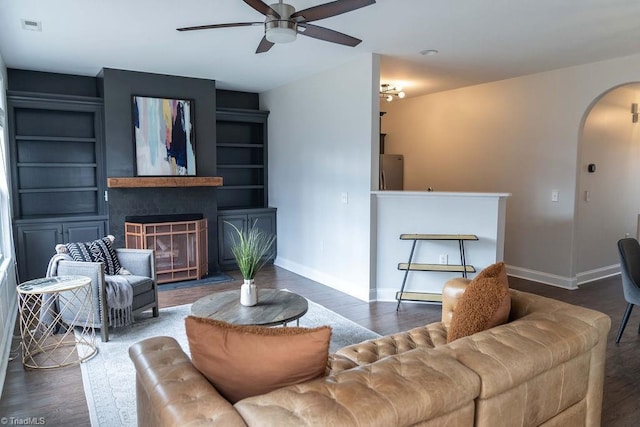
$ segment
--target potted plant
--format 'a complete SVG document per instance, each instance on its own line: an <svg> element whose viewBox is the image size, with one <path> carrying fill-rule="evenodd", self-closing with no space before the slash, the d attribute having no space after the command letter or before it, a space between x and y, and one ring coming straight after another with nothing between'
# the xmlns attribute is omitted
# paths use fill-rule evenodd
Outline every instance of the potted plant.
<svg viewBox="0 0 640 427"><path fill-rule="evenodd" d="M257 304L257 289L255 283L255 277L258 272L270 259L270 251L275 241L275 236L267 232L256 227L256 221L245 230L241 230L233 224L227 222L233 229L235 233L232 237L232 252L242 275L244 280L241 290L241 305L252 306Z"/></svg>

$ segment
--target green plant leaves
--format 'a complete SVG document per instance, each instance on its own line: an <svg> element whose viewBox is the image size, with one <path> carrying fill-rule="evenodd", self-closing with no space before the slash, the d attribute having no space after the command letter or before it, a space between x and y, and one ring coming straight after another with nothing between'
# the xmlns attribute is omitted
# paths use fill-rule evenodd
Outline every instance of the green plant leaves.
<svg viewBox="0 0 640 427"><path fill-rule="evenodd" d="M275 241L275 236L256 227L256 220L249 228L241 230L234 224L224 221L232 227L235 232L231 237L233 241L232 251L238 265L238 267L244 279L254 279L257 273L270 259L269 252Z"/></svg>

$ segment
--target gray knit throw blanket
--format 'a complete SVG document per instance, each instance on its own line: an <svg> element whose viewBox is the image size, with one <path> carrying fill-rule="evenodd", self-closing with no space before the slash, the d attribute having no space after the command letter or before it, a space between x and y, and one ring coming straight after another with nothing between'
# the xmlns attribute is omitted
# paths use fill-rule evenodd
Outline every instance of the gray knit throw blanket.
<svg viewBox="0 0 640 427"><path fill-rule="evenodd" d="M109 326L116 327L126 326L133 323L132 305L133 299L133 290L130 281L134 276L127 272L129 274L109 275L104 275ZM47 271L47 277L57 276L58 263L63 260L74 261L68 254L56 254L50 260ZM55 294L43 296L43 303L51 303L48 299Z"/></svg>
<svg viewBox="0 0 640 427"><path fill-rule="evenodd" d="M133 291L129 279L131 275L124 275L121 273L117 275L105 275L106 298L107 302L109 321L109 326L116 327L127 326L133 323L132 305L133 297Z"/></svg>

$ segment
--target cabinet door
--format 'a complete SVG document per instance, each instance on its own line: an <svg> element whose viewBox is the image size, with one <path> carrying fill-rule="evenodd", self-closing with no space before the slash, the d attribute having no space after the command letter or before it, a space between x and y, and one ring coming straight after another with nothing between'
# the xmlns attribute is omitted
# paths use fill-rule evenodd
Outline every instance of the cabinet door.
<svg viewBox="0 0 640 427"><path fill-rule="evenodd" d="M233 238L236 234L236 232L230 224L232 224L240 230L244 231L247 225L247 215L220 215L218 218L218 232L219 262L220 266L228 269L237 267L232 250L233 242Z"/></svg>
<svg viewBox="0 0 640 427"><path fill-rule="evenodd" d="M256 228L270 234L276 235L276 219L275 212L267 212L263 213L259 213L249 214L247 218L247 228L255 224ZM269 258L273 261L276 255L276 243L275 241L269 254Z"/></svg>
<svg viewBox="0 0 640 427"><path fill-rule="evenodd" d="M59 224L27 224L17 226L17 239L18 267L20 276L19 280L22 282L36 278L45 277L47 268L49 261L55 252L55 245L62 242L62 226Z"/></svg>
<svg viewBox="0 0 640 427"><path fill-rule="evenodd" d="M89 222L82 222L65 224L63 225L64 241L65 243L76 242L87 242L99 239L105 236L105 225L104 221L93 221Z"/></svg>

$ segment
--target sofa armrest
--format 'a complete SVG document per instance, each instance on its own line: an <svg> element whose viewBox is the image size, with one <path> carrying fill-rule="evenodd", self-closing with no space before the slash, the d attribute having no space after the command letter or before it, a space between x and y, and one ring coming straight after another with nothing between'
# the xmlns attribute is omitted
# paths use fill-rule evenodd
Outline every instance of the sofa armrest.
<svg viewBox="0 0 640 427"><path fill-rule="evenodd" d="M105 267L103 263L99 262L71 261L69 260L62 260L58 263L57 272L58 275L79 275L91 278L91 294L93 309L93 316L82 315L81 319L86 321L88 316L89 324L100 328L103 343L108 341L108 323L107 308L104 272ZM73 306L69 311L60 313L64 320L71 323L75 317L77 307ZM63 294L58 295L63 297Z"/></svg>
<svg viewBox="0 0 640 427"><path fill-rule="evenodd" d="M146 427L178 426L182 425L195 426L247 426L230 403L223 397L193 365L178 343L172 337L154 337L136 343L129 348L129 354L135 366L138 426Z"/></svg>
<svg viewBox="0 0 640 427"><path fill-rule="evenodd" d="M155 273L155 259L153 250L145 249L125 249L122 248L116 249L116 253L121 266L130 272L134 275L146 277L150 277L156 280Z"/></svg>
<svg viewBox="0 0 640 427"><path fill-rule="evenodd" d="M72 260L62 260L58 262L57 275L61 276L64 275L78 275L88 277L90 278L96 289L102 289L104 286L104 264L100 262L70 261Z"/></svg>
<svg viewBox="0 0 640 427"><path fill-rule="evenodd" d="M104 277L104 264L99 262L70 261L65 260L58 262L57 275L76 275L88 277L92 280L91 289L94 308L96 311L96 319L100 319L100 314L106 312L106 297Z"/></svg>
<svg viewBox="0 0 640 427"><path fill-rule="evenodd" d="M598 344L593 349L591 353L590 366L588 371L589 381L587 397L587 426L600 426L602 405L607 339L611 324L610 316L600 312L582 307L567 304L560 301L516 290L510 288L511 300L511 321L516 320L539 312L546 313L548 317L557 314L568 315L585 323L596 329L599 336Z"/></svg>
<svg viewBox="0 0 640 427"><path fill-rule="evenodd" d="M442 316L441 321L445 329L448 330L452 320L453 314L457 307L460 297L463 295L468 283L472 280L459 277L448 280L443 287L442 296Z"/></svg>
<svg viewBox="0 0 640 427"><path fill-rule="evenodd" d="M602 376L604 372L602 349L606 346L606 337L602 337L597 329L574 317L571 312L582 308L564 304L566 310L553 312L537 311L517 320L454 341L435 350L451 355L478 374L482 381L482 388L476 403L476 416L489 426L500 425L519 425L524 418L532 425L539 425L575 405L586 402L586 413L581 414L582 419L599 420L602 398ZM580 425L600 425L596 421ZM507 412L497 410L504 407L510 407Z"/></svg>

